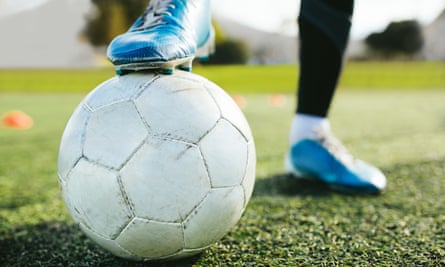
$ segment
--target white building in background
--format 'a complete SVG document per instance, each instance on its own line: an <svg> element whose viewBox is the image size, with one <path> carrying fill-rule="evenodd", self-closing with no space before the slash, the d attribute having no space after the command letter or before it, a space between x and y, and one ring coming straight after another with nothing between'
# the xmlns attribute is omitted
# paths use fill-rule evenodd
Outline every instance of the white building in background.
<svg viewBox="0 0 445 267"><path fill-rule="evenodd" d="M85 23L85 15L90 9L91 5L89 1L81 0L74 1L70 0L50 0L42 3L37 7L13 14L6 14L0 18L0 68L58 68L89 67L95 65L95 54L92 48L86 43L81 41L79 34ZM8 7L0 7L0 9Z"/></svg>
<svg viewBox="0 0 445 267"><path fill-rule="evenodd" d="M424 28L424 34L425 42L423 50L423 53L426 59L441 60L445 61L445 10L443 10L436 20L435 20L429 25Z"/></svg>

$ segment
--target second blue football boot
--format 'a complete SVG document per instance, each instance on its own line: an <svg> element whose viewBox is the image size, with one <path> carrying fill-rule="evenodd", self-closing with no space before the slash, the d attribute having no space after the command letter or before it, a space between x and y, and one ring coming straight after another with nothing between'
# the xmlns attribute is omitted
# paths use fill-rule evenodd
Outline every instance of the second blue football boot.
<svg viewBox="0 0 445 267"><path fill-rule="evenodd" d="M315 138L304 138L291 145L289 153L286 159L286 169L296 177L314 179L323 182L333 189L344 193L353 194L377 194L382 192L386 186L386 178L382 172L377 168L361 160L354 158L334 136L329 132L318 131Z"/></svg>

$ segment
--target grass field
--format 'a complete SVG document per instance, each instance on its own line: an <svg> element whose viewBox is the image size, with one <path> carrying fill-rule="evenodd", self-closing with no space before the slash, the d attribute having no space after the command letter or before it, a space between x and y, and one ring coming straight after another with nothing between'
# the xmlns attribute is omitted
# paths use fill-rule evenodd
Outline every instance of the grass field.
<svg viewBox="0 0 445 267"><path fill-rule="evenodd" d="M332 128L353 154L382 168L388 179L388 189L380 196L349 196L332 192L322 185L293 179L283 172L283 158L287 148L287 133L294 106L293 91L295 70L283 65L269 75L272 69L255 67L198 68L197 71L229 89L232 94L242 94L248 102L244 110L253 131L257 148L257 179L253 197L239 224L223 239L198 256L178 262L158 263L135 263L116 258L96 246L84 236L70 218L61 199L56 174L57 151L63 128L72 111L87 91L112 74L110 69L90 71L0 71L0 114L13 109L23 110L34 118L34 128L22 131L0 128L0 266L337 266L445 266L445 148L445 66L438 63L406 65L405 76L410 70L419 78L401 78L390 74L401 72L394 64L368 64L348 65L342 85L336 96L331 113ZM285 93L283 105L270 106L271 95L277 91ZM250 82L240 78L240 69L245 77L255 76L253 83L261 87L260 93L252 93ZM283 75L278 87L269 79ZM372 82L365 83L366 72L375 77ZM379 70L385 70L382 75L393 77L384 79L376 74ZM352 73L362 73L362 78L356 77L354 82ZM286 85L284 79L289 79L292 84Z"/></svg>
<svg viewBox="0 0 445 267"><path fill-rule="evenodd" d="M385 63L373 62L359 63L347 63L340 84L341 88L355 89L360 88L384 90L389 89L434 89L443 88L445 83L445 64L441 62L399 62ZM293 65L273 66L248 66L236 65L221 68L217 66L196 67L193 71L212 80L231 93L294 93L297 81L297 67ZM0 92L60 92L85 93L98 84L114 75L112 68L102 68L104 69L82 70L0 70Z"/></svg>

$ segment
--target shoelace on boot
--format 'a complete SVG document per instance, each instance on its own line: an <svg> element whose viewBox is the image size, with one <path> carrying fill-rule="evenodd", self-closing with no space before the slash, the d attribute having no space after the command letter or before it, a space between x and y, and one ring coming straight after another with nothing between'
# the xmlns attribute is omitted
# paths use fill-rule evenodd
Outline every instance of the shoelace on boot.
<svg viewBox="0 0 445 267"><path fill-rule="evenodd" d="M163 16L165 15L172 16L172 15L169 11L170 8L173 9L175 8L175 5L171 3L173 1L171 0L151 0L149 5L144 13L143 12L142 19L143 23L135 28L134 30L144 30L151 27L158 25L163 24Z"/></svg>
<svg viewBox="0 0 445 267"><path fill-rule="evenodd" d="M315 134L316 132L317 139L320 143L323 146L327 148L329 152L330 152L340 161L346 165L350 165L354 163L354 158L348 151L344 146L333 134L322 131L314 130Z"/></svg>

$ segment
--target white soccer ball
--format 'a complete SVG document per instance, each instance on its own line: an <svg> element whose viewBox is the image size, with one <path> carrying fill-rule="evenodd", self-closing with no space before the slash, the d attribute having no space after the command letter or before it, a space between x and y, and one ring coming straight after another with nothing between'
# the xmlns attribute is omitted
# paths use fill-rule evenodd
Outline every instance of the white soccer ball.
<svg viewBox="0 0 445 267"><path fill-rule="evenodd" d="M238 222L251 196L254 186L256 159L254 143L249 126L241 111L231 98L215 84L197 75L177 70L173 75L143 74L135 73L110 79L93 90L78 106L68 122L61 141L58 163L58 174L64 200L73 219L87 235L99 245L118 256L135 260L154 260L182 258L196 254L220 239Z"/></svg>

